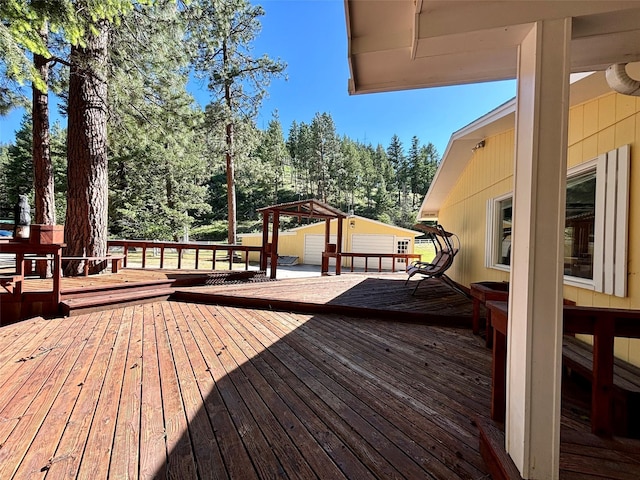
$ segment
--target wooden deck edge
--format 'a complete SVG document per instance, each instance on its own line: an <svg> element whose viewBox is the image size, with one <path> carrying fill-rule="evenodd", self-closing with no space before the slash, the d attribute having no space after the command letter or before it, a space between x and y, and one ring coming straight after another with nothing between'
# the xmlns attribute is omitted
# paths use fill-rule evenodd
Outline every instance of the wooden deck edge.
<svg viewBox="0 0 640 480"><path fill-rule="evenodd" d="M498 426L490 420L482 419L476 419L479 430L479 447L481 455L493 480L523 480L514 463L506 452L504 446L504 434Z"/></svg>
<svg viewBox="0 0 640 480"><path fill-rule="evenodd" d="M171 286L175 281L171 279L159 279L154 280L135 282L126 282L113 284L90 286L66 289L61 289L61 295L63 298L67 297L71 297L75 295L82 295L87 296L95 293L108 292L112 292L117 293L118 291L149 287L153 286L156 287Z"/></svg>
<svg viewBox="0 0 640 480"><path fill-rule="evenodd" d="M175 300L195 303L210 304L272 310L301 313L318 314L337 314L358 317L378 318L397 321L438 326L444 326L464 328L471 328L472 316L452 316L415 312L396 311L358 307L326 303L324 304L299 302L238 296L210 293L176 290L170 299Z"/></svg>
<svg viewBox="0 0 640 480"><path fill-rule="evenodd" d="M98 311L107 310L146 303L167 300L175 291L171 288L163 288L153 290L134 292L127 294L118 294L113 296L95 297L89 299L83 298L75 300L71 299L60 302L60 311L65 316L73 316Z"/></svg>

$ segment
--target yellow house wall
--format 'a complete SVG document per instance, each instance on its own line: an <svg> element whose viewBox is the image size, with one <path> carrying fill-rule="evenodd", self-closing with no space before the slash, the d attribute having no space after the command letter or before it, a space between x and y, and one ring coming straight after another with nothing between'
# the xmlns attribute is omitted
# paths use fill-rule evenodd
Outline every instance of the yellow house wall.
<svg viewBox="0 0 640 480"><path fill-rule="evenodd" d="M574 301L579 305L622 308L627 309L640 309L640 216L640 98L610 93L570 108L569 117L568 144L568 168L591 160L602 154L627 144L631 146L628 259L628 296L624 298L607 295L583 288L564 285L564 297ZM508 272L485 267L486 204L489 199L513 192L514 129L486 138L484 148L475 151L471 160L439 211L439 221L447 229L459 235L462 247L456 261L450 271L452 278L464 285L483 280L506 281L510 278ZM640 366L640 340L618 338L615 347L616 355L630 362Z"/></svg>
<svg viewBox="0 0 640 480"><path fill-rule="evenodd" d="M343 224L343 252L352 252L352 235L370 234L375 235L392 235L398 238L410 238L409 253L414 251L415 235L397 227L379 223L358 217L348 217ZM278 250L279 255L297 256L304 263L304 235L325 235L325 221L313 224L301 229L288 232L279 233ZM258 246L262 244L262 234L242 235L241 245ZM332 220L330 226L330 235L337 235L337 220ZM259 261L258 252L250 254L250 261ZM354 222L354 228L350 227L350 222ZM342 264L346 265L348 261L344 260Z"/></svg>

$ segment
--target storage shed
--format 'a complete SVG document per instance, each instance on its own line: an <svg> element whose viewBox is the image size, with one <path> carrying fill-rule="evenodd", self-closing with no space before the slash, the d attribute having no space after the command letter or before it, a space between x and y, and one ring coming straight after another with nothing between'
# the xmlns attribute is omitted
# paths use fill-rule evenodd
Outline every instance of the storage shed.
<svg viewBox="0 0 640 480"><path fill-rule="evenodd" d="M386 224L378 221L355 215L351 215L343 220L343 252L370 253L414 253L415 237L422 236L421 232ZM299 263L315 265L320 265L324 248L324 242L325 222L319 222L305 225L278 233L278 255L297 257ZM239 234L242 245L259 246L262 241L262 233ZM336 221L331 223L331 243L336 242L337 226ZM364 259L355 258L355 267L364 267ZM383 259L383 268L391 269L391 259ZM252 254L251 261L258 261L258 254ZM348 265L349 259L343 259L343 266Z"/></svg>

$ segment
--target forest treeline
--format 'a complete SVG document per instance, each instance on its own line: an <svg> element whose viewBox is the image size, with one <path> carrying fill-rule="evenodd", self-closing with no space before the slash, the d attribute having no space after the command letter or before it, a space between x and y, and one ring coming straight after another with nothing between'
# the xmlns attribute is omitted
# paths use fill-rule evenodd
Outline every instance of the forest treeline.
<svg viewBox="0 0 640 480"><path fill-rule="evenodd" d="M260 228L260 219L255 210L268 205L308 198L317 198L345 211L405 227L413 225L416 213L435 173L439 159L438 153L432 143L422 144L416 135L406 149L397 135L393 136L387 146L364 144L339 133L330 114L318 112L310 123L293 121L285 136L279 118L275 114L264 131L259 129L251 122L239 129L241 153L237 158L236 177L239 231L254 231ZM223 240L226 236L227 196L223 147L207 136L205 127L197 128L204 123L205 114L194 109L191 124L196 127L188 130L178 125L159 130L143 124L137 129L126 129L114 124L109 140L109 233L115 238L172 240L183 238L186 226L192 239ZM13 143L0 146L0 207L5 216L10 215L20 192L33 197L32 137L30 117L25 116ZM57 218L65 218L66 194L66 130L55 124L51 132L52 157L54 170Z"/></svg>
<svg viewBox="0 0 640 480"><path fill-rule="evenodd" d="M19 105L29 111L10 145L0 145L0 208L7 217L21 192L30 196L40 222L66 223L68 255L102 255L106 249L106 236L136 239L180 239L188 230L192 239L223 239L227 230L229 242L235 241L237 215L239 231L252 231L259 220L255 209L276 203L314 197L347 211L404 226L412 225L416 210L433 177L439 157L433 145L415 138L406 146L394 135L388 146L363 144L339 133L330 114L318 112L310 122L292 122L285 135L276 111L266 129L257 128L256 117L272 78L285 76L286 64L281 60L252 54L252 43L258 34L264 9L245 0L155 0L107 0L95 3L72 0L37 2L11 1L0 4L0 115ZM49 125L48 93L55 92L68 126ZM210 96L207 105L197 104L187 86L192 81L202 82Z"/></svg>

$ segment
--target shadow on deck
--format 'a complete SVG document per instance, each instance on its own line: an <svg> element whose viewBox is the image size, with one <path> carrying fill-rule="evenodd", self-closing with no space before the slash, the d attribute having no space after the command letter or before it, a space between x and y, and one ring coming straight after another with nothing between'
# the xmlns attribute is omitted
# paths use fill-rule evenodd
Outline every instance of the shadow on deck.
<svg viewBox="0 0 640 480"><path fill-rule="evenodd" d="M471 479L490 478L480 453L478 424L489 416L491 355L479 338L462 329L325 314L301 314L180 302L157 302L82 315L71 319L34 319L0 329L0 463L0 478L158 478L203 479L207 478L434 479ZM562 479L589 478L638 478L640 474L639 442L604 443L589 434L588 407L563 395Z"/></svg>
<svg viewBox="0 0 640 480"><path fill-rule="evenodd" d="M395 275L347 274L338 276L286 279L268 283L225 286L178 288L172 297L177 300L211 304L290 311L304 313L328 313L364 317L462 327L471 327L472 302L436 280L425 280L413 296L414 280L405 286L406 275Z"/></svg>

